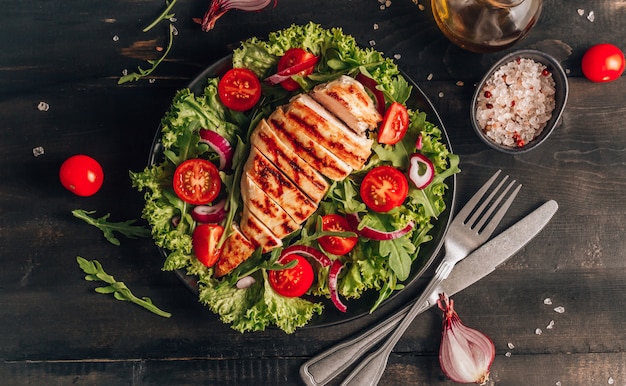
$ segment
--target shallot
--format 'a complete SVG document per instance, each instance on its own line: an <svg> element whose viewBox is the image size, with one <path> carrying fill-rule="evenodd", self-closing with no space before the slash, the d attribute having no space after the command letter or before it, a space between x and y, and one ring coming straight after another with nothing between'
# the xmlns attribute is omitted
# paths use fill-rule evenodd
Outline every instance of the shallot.
<svg viewBox="0 0 626 386"><path fill-rule="evenodd" d="M491 339L483 333L464 325L453 307L454 302L444 294L440 294L437 302L438 306L444 313L442 339L439 354L440 365L445 375L452 380L459 383L474 383L483 385L488 382L491 366L495 357L495 347Z"/></svg>
<svg viewBox="0 0 626 386"><path fill-rule="evenodd" d="M209 8L201 20L197 20L201 24L203 32L207 32L212 29L213 29L217 20L228 11L232 9L236 9L246 11L257 11L261 10L270 4L273 0L212 0ZM277 0L274 0L275 5Z"/></svg>

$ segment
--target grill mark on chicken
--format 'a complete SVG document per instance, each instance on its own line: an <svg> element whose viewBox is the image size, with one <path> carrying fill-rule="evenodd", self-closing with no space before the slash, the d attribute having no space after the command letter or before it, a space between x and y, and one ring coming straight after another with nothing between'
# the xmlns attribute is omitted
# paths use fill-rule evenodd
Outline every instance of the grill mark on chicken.
<svg viewBox="0 0 626 386"><path fill-rule="evenodd" d="M329 186L326 180L309 164L298 155L290 149L279 139L265 120L262 120L252 133L250 141L262 153L279 169L299 187L314 202L319 203L323 198Z"/></svg>
<svg viewBox="0 0 626 386"><path fill-rule="evenodd" d="M270 229L257 218L254 214L250 212L249 208L244 207L240 224L242 233L251 241L255 248L262 247L262 252L264 253L268 252L277 247L282 246L282 240L273 234Z"/></svg>

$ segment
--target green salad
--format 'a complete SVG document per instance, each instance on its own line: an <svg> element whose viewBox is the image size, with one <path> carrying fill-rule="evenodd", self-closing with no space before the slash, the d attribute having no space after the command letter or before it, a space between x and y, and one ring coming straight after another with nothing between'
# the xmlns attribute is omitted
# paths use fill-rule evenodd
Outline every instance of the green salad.
<svg viewBox="0 0 626 386"><path fill-rule="evenodd" d="M219 221L224 230L220 243L227 237L233 224L238 223L243 205L240 189L242 169L250 151L249 135L259 122L298 93L310 91L314 86L347 75L355 78L361 73L374 80L387 105L396 102L405 106L413 90L393 61L374 49L360 47L353 38L337 28L327 30L317 24L295 25L270 34L267 40L252 38L242 43L232 54L232 67L252 70L262 82L261 100L251 109L243 112L228 109L218 96L219 78L208 78L203 93L196 95L189 88L178 91L161 122L162 159L138 172L130 172L133 186L144 193L145 205L142 216L149 222L154 242L168 254L162 269L169 271L180 270L197 277L199 300L233 328L241 332L262 330L273 325L290 334L324 311L323 298L356 299L366 291L377 291L379 297L371 306L372 311L395 291L401 290L419 256L420 246L433 238L429 232L446 207L444 196L448 188L446 179L459 171L459 160L443 143L441 129L426 120L425 112L408 109L409 123L406 134L394 145L378 143L375 132L368 133L374 140L371 155L362 170L355 171L342 181L329 181L330 187L315 212L297 231L283 239L283 245L267 253L258 251L225 276L217 277L215 269L200 262L194 251L192 234L199 224L192 215L194 205L181 199L172 188L175 171L180 164L189 159L203 159L219 165L220 155L200 137L200 129L208 129L217 133L232 145L232 167L219 171L222 187L220 197L225 203L226 216ZM374 212L364 202L358 190L367 172L383 165L407 174L412 156L417 153L431 161L434 175L428 185L419 189L410 183L406 199L398 206L386 212ZM313 260L314 282L303 296L289 297L280 295L267 280L272 271L293 267L293 263L284 263L279 259L284 250L293 246L316 251L334 264L322 264ZM292 76L300 87L295 92L263 81L276 73L279 60L287 50L295 47L304 49L319 58L312 73L307 76ZM345 237L358 237L356 245L345 255L335 255L324 250L319 241L330 233L322 229L322 217L331 214L349 216L359 224L355 229L334 235ZM364 236L363 229L392 233L405 229L401 236L378 240ZM244 277L250 285L238 285ZM333 265L340 265L340 270L330 271Z"/></svg>

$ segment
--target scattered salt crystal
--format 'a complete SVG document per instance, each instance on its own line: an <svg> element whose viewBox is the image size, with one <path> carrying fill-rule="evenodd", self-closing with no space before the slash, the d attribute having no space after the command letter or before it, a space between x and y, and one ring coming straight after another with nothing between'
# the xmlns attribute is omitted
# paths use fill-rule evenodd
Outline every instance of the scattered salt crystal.
<svg viewBox="0 0 626 386"><path fill-rule="evenodd" d="M543 302L546 305L551 305L552 303L552 302L551 298L545 298Z"/></svg>
<svg viewBox="0 0 626 386"><path fill-rule="evenodd" d="M612 377L609 377L607 381L607 382L609 385L613 385L615 381L614 380Z"/></svg>
<svg viewBox="0 0 626 386"><path fill-rule="evenodd" d="M551 320L547 326L546 325L546 329L552 329L554 328L554 324L555 324L554 320Z"/></svg>
<svg viewBox="0 0 626 386"><path fill-rule="evenodd" d="M565 312L565 308L563 306L559 306L555 308L554 307L554 311L558 313L563 313Z"/></svg>
<svg viewBox="0 0 626 386"><path fill-rule="evenodd" d="M509 342L507 345L507 346L509 349L513 349L515 348L514 344Z"/></svg>
<svg viewBox="0 0 626 386"><path fill-rule="evenodd" d="M375 40L370 40L369 42L370 46L375 46L376 44Z"/></svg>
<svg viewBox="0 0 626 386"><path fill-rule="evenodd" d="M41 101L40 101L37 106L38 110L41 111L48 111L50 106L49 105L48 103Z"/></svg>
<svg viewBox="0 0 626 386"><path fill-rule="evenodd" d="M429 74L428 75L426 79L430 81L431 80L433 79L433 74L431 73Z"/></svg>
<svg viewBox="0 0 626 386"><path fill-rule="evenodd" d="M386 0L385 3L384 3L386 7L390 7L391 5L391 0Z"/></svg>
<svg viewBox="0 0 626 386"><path fill-rule="evenodd" d="M384 10L385 8L385 6L384 5L380 5L379 9L380 7L380 10Z"/></svg>
<svg viewBox="0 0 626 386"><path fill-rule="evenodd" d="M170 17L168 20L172 23L176 22L177 20L177 18L175 17Z"/></svg>
<svg viewBox="0 0 626 386"><path fill-rule="evenodd" d="M174 26L173 25L171 26L172 30L172 34L175 36L177 36L179 34L178 29Z"/></svg>
<svg viewBox="0 0 626 386"><path fill-rule="evenodd" d="M33 155L36 157L40 156L44 154L44 148L41 146L37 146L32 149Z"/></svg>
<svg viewBox="0 0 626 386"><path fill-rule="evenodd" d="M583 9L578 9L577 12L579 16L583 16L585 12L585 10Z"/></svg>
<svg viewBox="0 0 626 386"><path fill-rule="evenodd" d="M418 4L418 8L420 11L424 11L425 10L425 6L422 4Z"/></svg>
<svg viewBox="0 0 626 386"><path fill-rule="evenodd" d="M120 40L118 39L120 39L118 35L114 35L112 38L112 40L116 42Z"/></svg>
<svg viewBox="0 0 626 386"><path fill-rule="evenodd" d="M379 26L376 22L373 26L374 31L375 30L378 30L379 28Z"/></svg>
<svg viewBox="0 0 626 386"><path fill-rule="evenodd" d="M541 335L543 331L539 328L536 328L535 333L537 335Z"/></svg>
<svg viewBox="0 0 626 386"><path fill-rule="evenodd" d="M444 92L439 92L438 95L441 99L442 98L444 97Z"/></svg>
<svg viewBox="0 0 626 386"><path fill-rule="evenodd" d="M458 81L455 83L457 84L455 85L460 87L464 86L464 82L462 81Z"/></svg>
<svg viewBox="0 0 626 386"><path fill-rule="evenodd" d="M595 18L595 14L594 11L590 11L588 14L587 18L590 22L594 22Z"/></svg>
<svg viewBox="0 0 626 386"><path fill-rule="evenodd" d="M151 84L155 83L156 79L154 78L150 78L149 81L150 85Z"/></svg>
<svg viewBox="0 0 626 386"><path fill-rule="evenodd" d="M123 69L122 71L122 75L126 76L128 74L128 70L127 69Z"/></svg>
<svg viewBox="0 0 626 386"><path fill-rule="evenodd" d="M555 385L557 386L561 386L562 385L561 381L557 381Z"/></svg>
<svg viewBox="0 0 626 386"><path fill-rule="evenodd" d="M571 72L571 71L568 67L565 71L567 75L568 73L568 76Z"/></svg>
<svg viewBox="0 0 626 386"><path fill-rule="evenodd" d="M397 53L399 54L395 54L394 57L396 60L402 59L401 58L401 54Z"/></svg>
<svg viewBox="0 0 626 386"><path fill-rule="evenodd" d="M511 357L512 353L510 352L506 352L505 355L507 357Z"/></svg>

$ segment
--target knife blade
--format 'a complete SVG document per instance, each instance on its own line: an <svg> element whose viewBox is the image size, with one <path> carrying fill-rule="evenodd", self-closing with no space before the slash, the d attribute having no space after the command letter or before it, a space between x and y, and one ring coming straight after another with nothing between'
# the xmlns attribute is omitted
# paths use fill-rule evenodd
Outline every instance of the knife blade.
<svg viewBox="0 0 626 386"><path fill-rule="evenodd" d="M555 200L550 200L498 235L475 250L467 257L456 265L447 279L442 282L438 289L434 291L420 309L420 314L435 304L439 293L446 293L449 297L468 287L489 274L521 249L539 233L551 219L558 209L558 205ZM326 384L346 369L361 356L390 333L401 321L412 304L409 304L395 314L362 333L331 348L305 362L300 368L300 375L305 384L311 386L321 386Z"/></svg>

